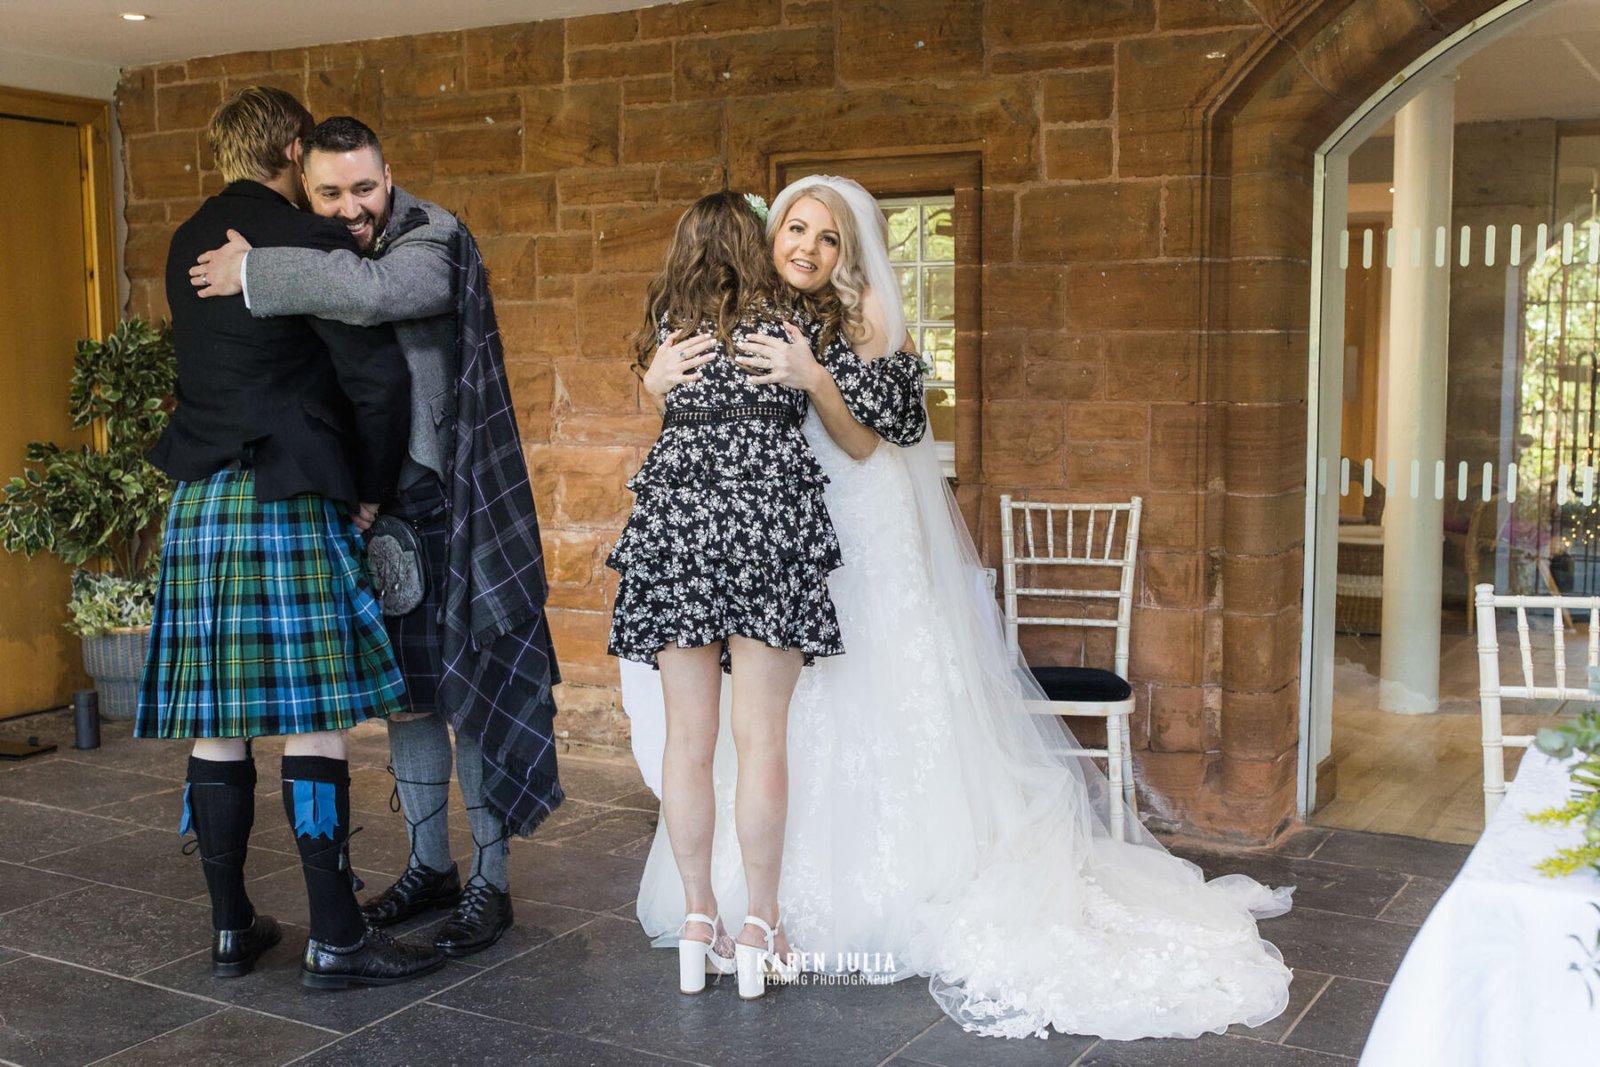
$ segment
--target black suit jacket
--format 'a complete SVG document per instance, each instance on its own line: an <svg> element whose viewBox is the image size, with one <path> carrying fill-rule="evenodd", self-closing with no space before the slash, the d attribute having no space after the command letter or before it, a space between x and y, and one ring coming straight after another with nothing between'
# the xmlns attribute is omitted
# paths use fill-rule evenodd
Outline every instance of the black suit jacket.
<svg viewBox="0 0 1600 1067"><path fill-rule="evenodd" d="M150 456L151 463L182 482L203 479L236 462L254 471L257 499L272 502L310 491L346 503L392 499L408 441L410 412L409 371L390 326L366 328L307 317L253 318L240 296L200 299L187 274L201 253L225 243L227 229L235 229L256 247L281 246L357 250L344 227L296 208L274 190L254 181L237 181L209 199L174 233L165 272L177 357L176 411Z"/></svg>

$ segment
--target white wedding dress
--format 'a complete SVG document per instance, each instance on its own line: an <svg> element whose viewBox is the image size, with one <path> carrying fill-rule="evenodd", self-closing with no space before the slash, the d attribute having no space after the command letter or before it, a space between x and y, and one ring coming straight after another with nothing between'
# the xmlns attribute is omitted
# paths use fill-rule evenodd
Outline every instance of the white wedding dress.
<svg viewBox="0 0 1600 1067"><path fill-rule="evenodd" d="M780 897L783 923L806 968L896 979L925 975L940 1006L970 1031L999 1036L1044 1035L1046 1028L1113 1039L1188 1037L1271 1020L1287 1005L1290 972L1257 930L1256 919L1288 911L1290 889L1271 890L1237 874L1207 883L1196 867L1170 855L1141 829L1138 844L1112 840L1105 826L1106 782L1092 763L1063 753L1072 740L1056 719L1028 715L1022 702L1039 694L1005 645L1001 623L964 527L939 473L931 440L905 450L881 443L869 459L856 463L833 443L813 410L804 431L831 482L825 496L847 563L829 578L847 652L803 671L793 699L789 726L790 806ZM721 915L735 932L746 905L733 812L735 765L724 698L724 726L715 764L718 809L712 872ZM662 820L643 875L637 912L645 931L663 945L675 945L685 900ZM630 715L651 685L634 670Z"/></svg>

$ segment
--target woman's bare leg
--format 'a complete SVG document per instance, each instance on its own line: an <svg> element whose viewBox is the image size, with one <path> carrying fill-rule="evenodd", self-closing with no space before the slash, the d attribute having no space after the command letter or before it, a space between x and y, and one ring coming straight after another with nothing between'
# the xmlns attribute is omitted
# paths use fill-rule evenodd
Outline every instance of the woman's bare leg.
<svg viewBox="0 0 1600 1067"><path fill-rule="evenodd" d="M714 915L718 912L711 879L711 856L716 814L712 766L718 731L721 675L719 646L684 648L670 645L662 649L658 656L666 713L666 733L662 773L662 812L684 889L687 912ZM715 932L697 922L685 929L684 938L712 942Z"/></svg>
<svg viewBox="0 0 1600 1067"><path fill-rule="evenodd" d="M736 793L736 821L748 893L748 912L774 926L779 921L778 894L786 827L788 794L787 729L789 703L804 660L799 651L775 649L742 636L729 638L734 663L732 725L739 766ZM737 940L750 945L765 945L765 938L758 927L746 925ZM788 955L787 939L780 935L774 946L779 954Z"/></svg>

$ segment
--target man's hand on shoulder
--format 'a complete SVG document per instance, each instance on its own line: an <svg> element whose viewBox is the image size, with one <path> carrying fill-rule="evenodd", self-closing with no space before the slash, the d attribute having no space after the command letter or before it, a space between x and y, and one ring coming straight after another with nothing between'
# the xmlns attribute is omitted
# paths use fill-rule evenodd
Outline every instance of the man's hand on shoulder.
<svg viewBox="0 0 1600 1067"><path fill-rule="evenodd" d="M237 231L228 229L228 242L218 248L203 253L198 257L197 264L189 270L192 285L198 289L200 298L238 295L242 290L241 270L245 254L254 247Z"/></svg>

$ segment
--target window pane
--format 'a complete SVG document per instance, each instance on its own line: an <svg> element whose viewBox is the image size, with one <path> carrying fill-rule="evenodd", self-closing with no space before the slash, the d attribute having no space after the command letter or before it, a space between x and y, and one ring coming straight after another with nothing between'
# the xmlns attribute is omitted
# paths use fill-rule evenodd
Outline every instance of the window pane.
<svg viewBox="0 0 1600 1067"><path fill-rule="evenodd" d="M917 209L915 205L885 207L884 213L888 229L888 239L889 255L892 261L916 260L917 256L916 236L917 232Z"/></svg>
<svg viewBox="0 0 1600 1067"><path fill-rule="evenodd" d="M953 329L924 328L919 331L920 351L930 367L928 385L925 389L925 399L929 415L929 429L936 441L953 441L955 433L955 391L951 383L954 369L949 350L953 349Z"/></svg>
<svg viewBox="0 0 1600 1067"><path fill-rule="evenodd" d="M953 262L955 258L955 230L953 218L953 204L923 204L923 260Z"/></svg>
<svg viewBox="0 0 1600 1067"><path fill-rule="evenodd" d="M955 257L953 198L946 196L887 202L882 205L889 233L890 253L901 292L903 309L912 341L928 363L929 387L926 392L931 432L937 441L953 442L955 431L954 261Z"/></svg>
<svg viewBox="0 0 1600 1067"><path fill-rule="evenodd" d="M932 365L934 378L946 381L955 381L955 329L951 327L936 327L923 329L923 345L922 354Z"/></svg>
<svg viewBox="0 0 1600 1067"><path fill-rule="evenodd" d="M894 267L900 287L903 309L905 318L908 323L917 323L921 318L918 298L917 275L917 267Z"/></svg>
<svg viewBox="0 0 1600 1067"><path fill-rule="evenodd" d="M926 390L925 397L929 415L929 427L935 440L942 441L954 441L955 431L955 396L954 389L935 387Z"/></svg>
<svg viewBox="0 0 1600 1067"><path fill-rule="evenodd" d="M953 321L955 317L954 300L954 265L944 266L924 267L924 296L923 321Z"/></svg>

